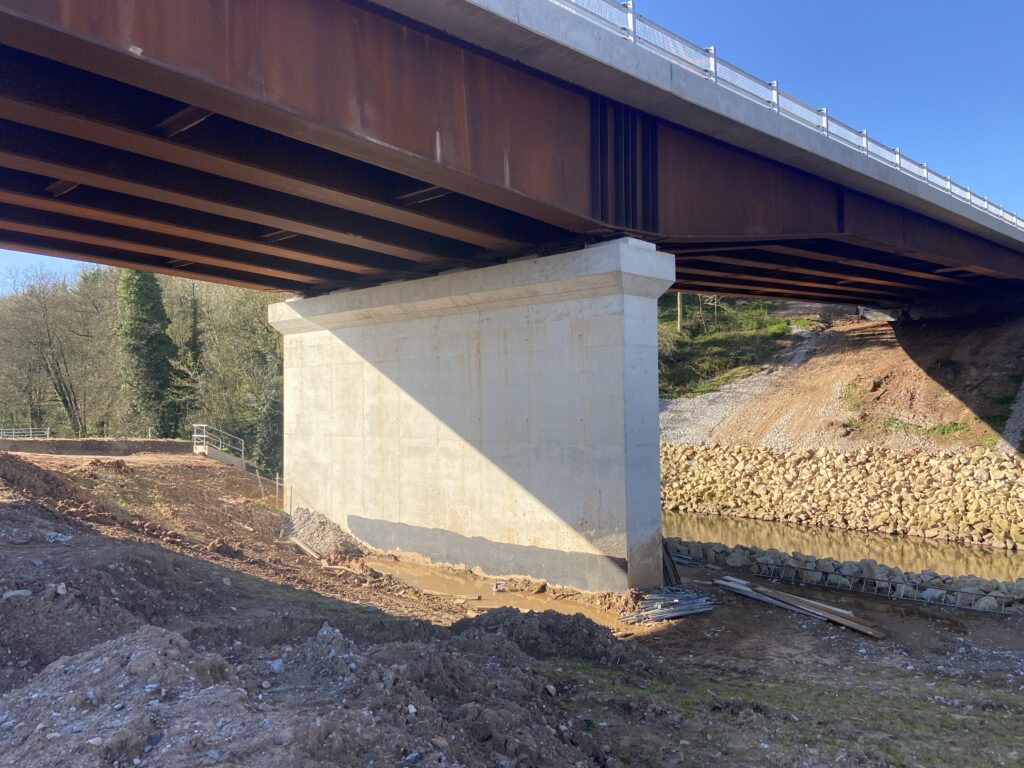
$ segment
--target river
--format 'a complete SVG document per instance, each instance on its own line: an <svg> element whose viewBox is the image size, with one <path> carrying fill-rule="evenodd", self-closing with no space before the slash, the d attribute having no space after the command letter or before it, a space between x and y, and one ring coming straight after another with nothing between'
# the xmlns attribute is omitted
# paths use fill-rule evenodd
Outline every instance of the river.
<svg viewBox="0 0 1024 768"><path fill-rule="evenodd" d="M869 559L910 573L929 569L942 575L957 576L972 574L982 578L1011 581L1024 577L1024 552L991 549L983 547L874 533L842 530L719 516L678 513L664 513L663 518L664 536L734 546L739 545L776 549L782 552L796 551L819 558L856 561Z"/></svg>

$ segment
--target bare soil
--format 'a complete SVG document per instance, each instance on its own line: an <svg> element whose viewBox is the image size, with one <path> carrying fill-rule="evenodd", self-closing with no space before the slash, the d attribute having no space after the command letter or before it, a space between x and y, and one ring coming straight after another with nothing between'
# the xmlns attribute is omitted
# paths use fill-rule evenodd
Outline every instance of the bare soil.
<svg viewBox="0 0 1024 768"><path fill-rule="evenodd" d="M858 320L834 316L805 362L788 367L783 359L749 381L735 382L737 392L720 392L663 404L663 439L669 442L712 442L727 445L762 445L788 451L822 447L847 449L874 446L933 451L970 446L995 447L1024 376L1024 317L978 317L896 324Z"/></svg>
<svg viewBox="0 0 1024 768"><path fill-rule="evenodd" d="M1024 755L1024 628L1018 620L930 609L831 593L816 595L871 617L890 634L881 643L710 587L718 570L684 568L686 584L720 597L714 612L650 627L618 625L615 612L634 597L582 595L533 583L506 582L504 592L477 574L437 571L436 590L417 587L425 566L397 562L351 549L327 559L345 567L332 569L280 540L291 522L273 507L273 490L234 469L200 457L145 454L121 457L0 455L0 600L0 765L25 766L564 766L587 765L682 766L962 766L1017 765ZM526 599L533 613L499 605Z"/></svg>

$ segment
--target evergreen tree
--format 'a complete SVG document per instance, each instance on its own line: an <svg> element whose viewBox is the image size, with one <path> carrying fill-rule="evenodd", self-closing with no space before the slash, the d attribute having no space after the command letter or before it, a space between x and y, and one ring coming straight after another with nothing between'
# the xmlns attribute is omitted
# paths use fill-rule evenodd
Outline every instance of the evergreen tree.
<svg viewBox="0 0 1024 768"><path fill-rule="evenodd" d="M202 323L203 310L195 281L190 281L187 289L185 320L187 324L185 336L180 345L177 358L173 362L173 377L170 398L173 403L180 422L183 429L187 428L188 422L197 417L202 409L203 372L204 368L204 347Z"/></svg>
<svg viewBox="0 0 1024 768"><path fill-rule="evenodd" d="M172 362L177 350L167 331L170 322L164 306L161 288L154 274L123 270L118 285L118 321L116 331L118 351L118 369L123 399L123 427L128 434L144 435L151 432L158 437L172 437L176 433L178 417L169 390L172 379Z"/></svg>

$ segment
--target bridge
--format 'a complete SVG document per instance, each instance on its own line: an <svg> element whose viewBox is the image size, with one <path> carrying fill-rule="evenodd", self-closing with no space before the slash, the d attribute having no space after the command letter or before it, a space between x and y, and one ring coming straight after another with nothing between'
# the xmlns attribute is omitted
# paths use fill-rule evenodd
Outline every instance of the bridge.
<svg viewBox="0 0 1024 768"><path fill-rule="evenodd" d="M976 192L779 88L608 0L185 0L168 4L136 0L0 0L0 247L302 295L272 308L271 320L285 336L285 462L294 503L319 509L371 544L594 589L649 584L661 578L658 502L655 301L664 290L900 307L1011 298L1024 282L1024 221Z"/></svg>

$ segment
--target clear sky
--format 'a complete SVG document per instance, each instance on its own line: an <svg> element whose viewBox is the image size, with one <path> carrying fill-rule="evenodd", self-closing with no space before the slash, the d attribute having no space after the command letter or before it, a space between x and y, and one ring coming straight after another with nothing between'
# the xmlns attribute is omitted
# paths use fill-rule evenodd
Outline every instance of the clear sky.
<svg viewBox="0 0 1024 768"><path fill-rule="evenodd" d="M846 3L780 0L635 0L636 11L704 47L714 45L719 56L766 80L778 80L782 88L812 105L829 107L830 114L888 144L1004 206L1024 214L1024 0L856 0ZM34 256L16 256L0 249L0 292L6 269L40 264L51 270L72 272L79 268L75 262Z"/></svg>

